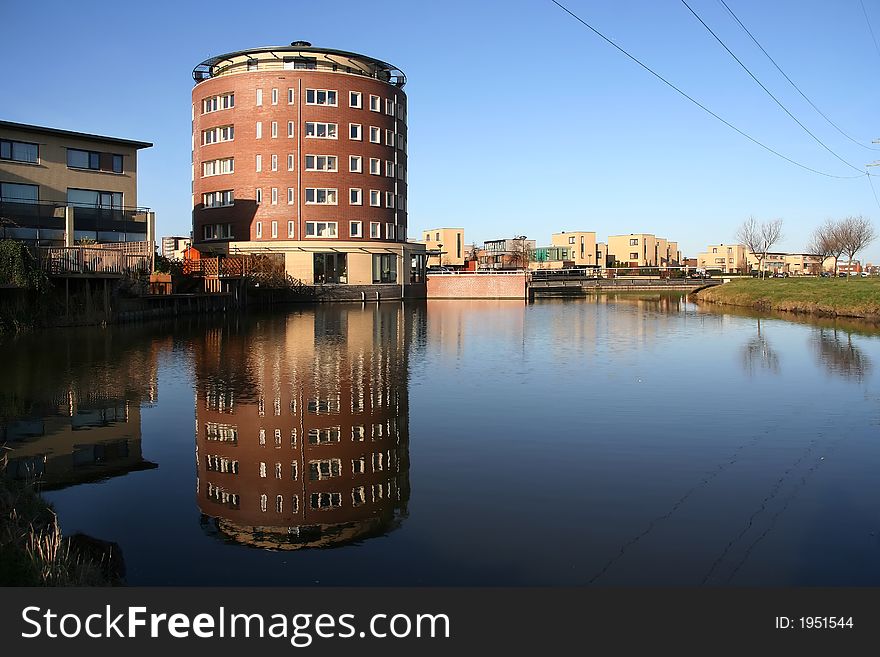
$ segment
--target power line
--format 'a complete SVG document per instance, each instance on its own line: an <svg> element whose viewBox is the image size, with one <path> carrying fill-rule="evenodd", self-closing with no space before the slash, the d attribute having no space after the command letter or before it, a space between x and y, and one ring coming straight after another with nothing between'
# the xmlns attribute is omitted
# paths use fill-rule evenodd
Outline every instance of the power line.
<svg viewBox="0 0 880 657"><path fill-rule="evenodd" d="M773 58L758 41L727 4L724 0L718 0L756 45L771 62L782 75L815 111L819 114L842 135L854 143L868 150L876 151L880 149L873 148L864 144L851 136L844 131L813 103L782 69Z"/></svg>
<svg viewBox="0 0 880 657"><path fill-rule="evenodd" d="M703 20L685 0L680 0L681 2L705 28L762 89L773 99L776 104L812 138L827 151L837 159L851 168L864 174L862 169L850 163L845 160L825 144L791 113L776 97L750 70L730 49L718 36Z"/></svg>
<svg viewBox="0 0 880 657"><path fill-rule="evenodd" d="M782 154L752 137L723 118L689 95L614 42L562 4L556 0L550 0L557 6L627 57L685 98L745 138L769 152L786 161L808 171L827 177L839 179L855 179L869 174L861 172L859 176L844 176L832 174L814 169L798 162Z"/></svg>
<svg viewBox="0 0 880 657"><path fill-rule="evenodd" d="M880 56L880 47L875 36L867 13L864 4L863 0L860 0L860 3L865 19L867 25L872 38L873 42L878 53Z"/></svg>
<svg viewBox="0 0 880 657"><path fill-rule="evenodd" d="M880 208L880 199L878 199L878 196L872 180L871 179L872 175L867 175L867 178L871 187L871 190L878 208L879 210Z"/></svg>

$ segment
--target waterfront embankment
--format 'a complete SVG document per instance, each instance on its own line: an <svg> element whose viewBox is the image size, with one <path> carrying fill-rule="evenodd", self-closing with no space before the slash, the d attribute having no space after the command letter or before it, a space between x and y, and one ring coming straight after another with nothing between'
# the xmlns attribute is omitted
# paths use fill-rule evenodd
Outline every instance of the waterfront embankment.
<svg viewBox="0 0 880 657"><path fill-rule="evenodd" d="M0 459L0 586L105 586L123 583L124 567L118 545L101 541L78 533L68 538L63 536L53 509L39 494L33 482L26 482L13 479L5 474L5 459Z"/></svg>
<svg viewBox="0 0 880 657"><path fill-rule="evenodd" d="M764 311L781 311L831 317L855 317L880 322L880 279L848 278L815 278L759 279L741 280L702 290L695 294L696 301L731 306L746 307Z"/></svg>

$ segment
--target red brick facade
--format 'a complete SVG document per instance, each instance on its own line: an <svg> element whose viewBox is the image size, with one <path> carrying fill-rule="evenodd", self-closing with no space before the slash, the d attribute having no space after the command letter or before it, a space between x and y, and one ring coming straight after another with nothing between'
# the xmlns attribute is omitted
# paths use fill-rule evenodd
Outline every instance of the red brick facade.
<svg viewBox="0 0 880 657"><path fill-rule="evenodd" d="M193 236L196 243L205 243L205 224L232 224L232 240L271 242L306 239L306 221L337 221L337 238L341 241L406 241L406 96L398 85L361 74L327 70L291 70L278 68L216 75L197 83L193 91ZM337 172L306 171L306 155L328 155L337 157ZM306 188L337 189L337 205L306 204ZM230 207L204 208L204 194L232 189L235 201ZM306 137L306 122L332 123L337 125L336 139ZM203 162L234 157L234 173L204 176ZM306 104L307 89L335 90L337 106ZM234 137L231 141L203 144L204 130L234 125ZM235 106L203 114L203 101L210 97L233 93ZM361 172L350 172L350 156L361 156ZM351 91L361 92L361 108L350 108ZM361 189L361 205L350 204L351 188ZM350 124L361 125L361 140L350 139ZM370 239L370 222L380 223L380 239ZM361 221L361 236L350 235L350 221ZM378 190L380 207L370 206L370 190ZM370 127L379 127L380 143L370 142ZM379 159L379 175L370 174L370 158ZM370 95L379 96L379 112L370 110ZM387 239L387 224L396 225L393 240ZM388 162L394 163L393 177L386 175ZM261 172L256 171L256 155L262 156ZM294 234L288 235L288 221L294 221ZM277 237L272 238L272 222L277 221ZM388 193L393 194L393 208L387 207ZM262 90L262 104L257 106L257 91ZM293 203L288 203L288 188L293 189ZM262 190L262 202L257 202L256 189ZM262 135L257 139L257 122L261 123ZM257 222L261 223L262 235L257 238ZM293 171L288 168L288 156L293 158ZM273 204L272 189L277 189L277 200ZM292 133L289 137L288 123L292 121ZM389 136L395 145L387 145ZM277 132L273 138L273 121Z"/></svg>
<svg viewBox="0 0 880 657"><path fill-rule="evenodd" d="M464 274L452 274L428 275L427 284L427 298L444 299L467 298L476 299L481 298L486 299L499 298L526 299L526 274Z"/></svg>

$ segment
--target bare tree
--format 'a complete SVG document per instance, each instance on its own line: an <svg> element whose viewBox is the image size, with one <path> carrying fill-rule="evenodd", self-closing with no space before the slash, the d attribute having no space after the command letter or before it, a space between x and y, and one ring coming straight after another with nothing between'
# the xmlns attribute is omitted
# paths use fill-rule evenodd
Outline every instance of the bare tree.
<svg viewBox="0 0 880 657"><path fill-rule="evenodd" d="M842 252L847 254L848 258L850 274L852 273L852 263L856 254L864 249L877 237L871 221L867 218L860 215L855 217L850 216L845 218L839 222L839 238L841 242Z"/></svg>
<svg viewBox="0 0 880 657"><path fill-rule="evenodd" d="M825 260L830 257L835 256L835 270L836 268L836 256L838 256L839 241L837 240L836 225L833 220L828 219L820 226L815 229L812 233L806 248L807 252L811 255L817 256L820 260L819 265L819 274L821 274Z"/></svg>
<svg viewBox="0 0 880 657"><path fill-rule="evenodd" d="M753 217L749 217L740 227L737 232L736 238L742 244L753 254L758 261L758 268L763 278L765 273L763 269L763 263L772 247L782 239L782 219L778 219L760 223Z"/></svg>
<svg viewBox="0 0 880 657"><path fill-rule="evenodd" d="M838 267L841 256L845 250L844 228L841 221L836 221L828 219L825 225L829 233L829 238L832 249L832 254L834 258L834 276L837 277L838 271Z"/></svg>
<svg viewBox="0 0 880 657"><path fill-rule="evenodd" d="M533 258L533 253L527 241L525 236L517 236L509 241L511 263L516 267L526 269Z"/></svg>

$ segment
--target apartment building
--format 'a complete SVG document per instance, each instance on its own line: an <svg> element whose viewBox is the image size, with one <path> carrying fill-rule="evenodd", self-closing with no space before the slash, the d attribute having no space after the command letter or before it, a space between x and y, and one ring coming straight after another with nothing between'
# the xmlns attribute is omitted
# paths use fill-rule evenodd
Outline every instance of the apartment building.
<svg viewBox="0 0 880 657"><path fill-rule="evenodd" d="M706 270L719 270L723 273L747 273L750 269L750 263L746 246L739 244L718 244L707 246L706 251L697 255L697 267Z"/></svg>
<svg viewBox="0 0 880 657"><path fill-rule="evenodd" d="M464 228L435 228L423 231L420 243L424 245L429 252L437 252L437 255L428 254L428 266L442 266L463 267L467 256L467 252L464 242Z"/></svg>
<svg viewBox="0 0 880 657"><path fill-rule="evenodd" d="M551 235L551 244L556 247L566 248L570 249L570 258L575 266L582 267L604 266L604 263L600 261L597 251L596 233L592 231L563 231Z"/></svg>
<svg viewBox="0 0 880 657"><path fill-rule="evenodd" d="M831 257L826 258L820 265L820 257L809 254L793 254L781 252L768 253L766 257L759 265L758 257L750 251L747 255L748 263L748 271L762 271L772 274L786 274L791 276L808 275L817 275L823 271L833 271L835 258Z"/></svg>
<svg viewBox="0 0 880 657"><path fill-rule="evenodd" d="M183 260L186 250L191 247L191 240L189 237L175 236L167 236L162 238L162 255L167 258L175 260Z"/></svg>
<svg viewBox="0 0 880 657"><path fill-rule="evenodd" d="M680 266L681 257L677 242L671 242L664 238L659 238L652 234L609 235L608 242L608 251L615 261L625 266L636 267L655 267Z"/></svg>
<svg viewBox="0 0 880 657"><path fill-rule="evenodd" d="M205 60L193 70L195 85L192 91L193 230L194 246L208 253L282 253L287 273L307 284L405 284L424 279L412 274L415 267L423 272L425 246L407 241L407 97L403 90L407 78L397 67L369 56L346 51L315 47L305 41L294 41L290 45L255 48L222 54Z"/></svg>
<svg viewBox="0 0 880 657"><path fill-rule="evenodd" d="M529 269L535 270L544 269L563 269L572 267L576 264L573 258L573 249L568 246L548 246L544 247L537 247L532 251L530 260L528 264Z"/></svg>
<svg viewBox="0 0 880 657"><path fill-rule="evenodd" d="M497 269L513 269L526 267L536 247L536 241L524 238L512 238L485 241L482 249L478 253L478 263L480 268Z"/></svg>
<svg viewBox="0 0 880 657"><path fill-rule="evenodd" d="M37 246L69 246L80 240L96 242L128 242L154 240L155 218L149 209L138 206L137 187L138 151L152 147L152 143L0 120L0 238L23 240Z"/></svg>

